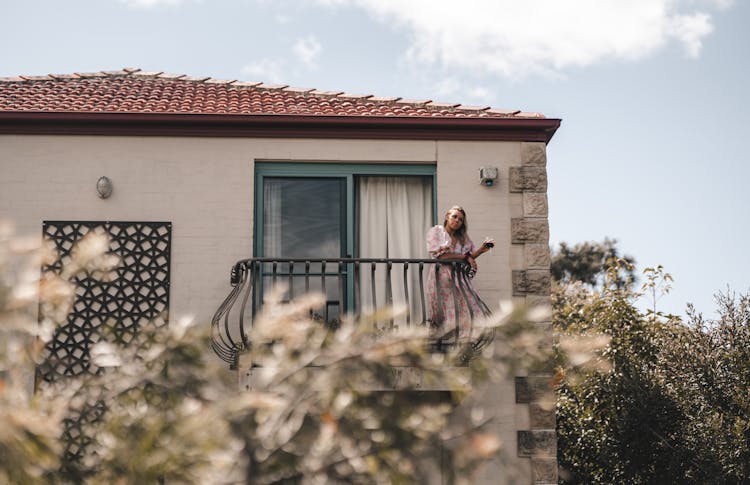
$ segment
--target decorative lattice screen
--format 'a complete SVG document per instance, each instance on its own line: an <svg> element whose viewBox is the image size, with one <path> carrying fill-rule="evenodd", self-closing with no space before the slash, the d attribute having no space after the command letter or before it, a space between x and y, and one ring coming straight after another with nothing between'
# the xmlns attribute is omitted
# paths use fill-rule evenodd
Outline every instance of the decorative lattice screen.
<svg viewBox="0 0 750 485"><path fill-rule="evenodd" d="M121 262L112 275L78 275L73 278L76 287L76 300L66 323L57 329L53 339L47 346L45 364L40 367L41 377L48 382L63 376L79 376L86 373L95 374L99 371L90 363L89 348L106 334L108 339L127 344L135 338L143 325L161 326L166 323L169 299L171 224L166 222L109 222L45 221L43 227L44 237L53 242L58 252L58 260L43 270L59 272L70 259L73 246L91 231L102 232L110 237L110 252L118 256Z"/></svg>
<svg viewBox="0 0 750 485"><path fill-rule="evenodd" d="M71 278L76 287L76 298L66 322L57 329L45 349L44 360L38 368L38 379L47 382L55 382L65 378L99 374L100 370L91 361L89 352L92 346L101 339L122 344L134 343L138 336L147 326L156 327L166 325L169 306L171 224L167 222L110 222L44 221L43 226L44 237L55 245L59 259L42 270L60 273L72 257L71 252L77 243L92 230L109 236L109 252L119 257L120 264L108 274L87 274L82 272ZM89 427L103 418L106 412L106 403L92 394L88 400L70 408L64 421L63 438L65 444L62 473L72 481L79 481L85 477L78 467L85 450L90 444Z"/></svg>

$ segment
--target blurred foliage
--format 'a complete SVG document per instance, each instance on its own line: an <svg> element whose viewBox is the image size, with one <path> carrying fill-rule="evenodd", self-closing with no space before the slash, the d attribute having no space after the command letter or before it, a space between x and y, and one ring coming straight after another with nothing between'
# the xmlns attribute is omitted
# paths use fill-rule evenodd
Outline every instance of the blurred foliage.
<svg viewBox="0 0 750 485"><path fill-rule="evenodd" d="M730 293L717 296L718 318L706 319L689 308L687 320L657 311L656 303L660 295L668 292L673 278L659 266L643 271L646 281L638 292L632 283L622 285L621 275L633 269L629 261L615 260L606 268L602 286L593 288L589 281L577 282L564 279L553 284L553 324L559 335L560 380L557 408L558 454L562 484L655 483L716 484L750 483L750 296ZM644 293L653 300L652 308L642 313L634 304ZM583 358L575 356L587 347L601 349Z"/></svg>
<svg viewBox="0 0 750 485"><path fill-rule="evenodd" d="M62 277L38 274L43 261L56 259L34 241L18 242L5 225L0 228L0 409L4 425L0 428L0 483L101 483L114 484L177 483L316 484L429 483L442 474L445 483L468 484L485 460L496 456L503 444L485 428L495 411L477 408L463 409L463 418L455 416L459 403L469 403L473 386L483 380L504 378L519 366L547 359L535 334L534 318L547 319L548 315L529 316L519 309L478 323L480 329L497 331L496 343L473 357L470 341L448 353L429 353L425 328L408 328L386 333L376 332L374 322L392 317L385 311L357 321L343 321L335 331L310 319L310 309L320 305L319 297L311 296L284 304L271 297L254 323L249 339L254 345L241 357L247 375L246 388L240 392L237 379L209 351L208 326L174 318L166 328L144 327L137 340L124 347L106 335L90 349L92 364L101 369L93 375L30 387L32 372L56 326L64 323L76 290L66 278L80 271L104 274L116 263L107 256L107 241L89 238L80 244ZM66 421L85 413L97 417L80 423L87 443L72 456L64 454ZM416 391L430 387L452 391Z"/></svg>

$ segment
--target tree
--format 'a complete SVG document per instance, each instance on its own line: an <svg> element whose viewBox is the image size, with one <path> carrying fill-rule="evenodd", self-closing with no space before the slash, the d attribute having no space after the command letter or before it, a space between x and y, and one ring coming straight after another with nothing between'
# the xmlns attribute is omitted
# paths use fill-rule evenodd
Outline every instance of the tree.
<svg viewBox="0 0 750 485"><path fill-rule="evenodd" d="M750 398L746 392L750 378L750 296L727 294L717 296L719 318L710 321L690 310L687 321L650 309L643 314L634 304L642 294L631 284L623 286L619 280L622 271L616 263L608 268L603 284L599 289L580 282L566 281L555 285L553 292L553 323L558 332L562 380L558 388L558 458L563 482L571 484L629 483L634 484L667 483L747 483L750 479ZM668 289L672 278L660 267L645 270L647 281L641 289L655 299L656 291ZM593 355L582 350L599 347Z"/></svg>
<svg viewBox="0 0 750 485"><path fill-rule="evenodd" d="M554 280L562 284L574 282L580 282L595 287L599 287L604 283L607 270L619 261L628 263L619 265L620 270L614 283L621 288L626 286L636 279L634 269L635 259L631 256L621 254L616 239L605 238L602 242L587 241L570 246L566 242L561 242L558 249L552 249L551 266L551 273Z"/></svg>

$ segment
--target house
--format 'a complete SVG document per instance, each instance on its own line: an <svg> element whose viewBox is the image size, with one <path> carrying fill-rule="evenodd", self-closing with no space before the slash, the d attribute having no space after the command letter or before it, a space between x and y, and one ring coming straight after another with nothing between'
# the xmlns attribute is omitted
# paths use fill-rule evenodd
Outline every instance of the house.
<svg viewBox="0 0 750 485"><path fill-rule="evenodd" d="M96 326L96 318L117 317L128 331L137 332L139 322L170 310L209 322L231 289L228 284L232 267L236 286L254 266L260 269L257 289L277 278L289 277L292 290L302 291L303 280L285 261L295 258L318 266L301 274L331 275L312 285L325 290L331 303L321 310L330 317L365 305L366 265L361 258L424 258L424 230L441 221L447 209L457 203L467 210L472 237L493 236L497 242L495 250L483 257L475 285L485 302L496 307L500 299L544 303L549 299L549 267L546 147L561 122L538 114L418 100L411 100L149 72L127 68L120 71L0 78L0 219L14 220L20 234L45 234L64 251L85 232L97 226L109 232L126 265L121 286L87 290L76 307L70 332L60 337L58 358L68 366L63 372L84 372L85 362L67 355L88 335L80 328ZM520 376L495 393L496 430L505 443L516 443L518 459L533 483L556 482L554 450L554 416L536 404L540 378ZM486 475L487 483L495 483L504 465L499 464ZM369 303L385 302L400 290L391 289ZM240 269L235 263L248 258L267 258ZM326 269L322 260L337 260ZM414 322L421 308L413 306ZM229 361L236 349L229 345Z"/></svg>

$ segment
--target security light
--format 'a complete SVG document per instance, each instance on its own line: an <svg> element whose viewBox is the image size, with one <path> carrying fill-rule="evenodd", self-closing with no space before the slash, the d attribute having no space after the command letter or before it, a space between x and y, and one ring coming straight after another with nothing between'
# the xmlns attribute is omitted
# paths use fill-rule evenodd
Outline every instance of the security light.
<svg viewBox="0 0 750 485"><path fill-rule="evenodd" d="M490 187L494 185L494 181L498 178L498 169L495 167L481 167L479 171L480 184Z"/></svg>

